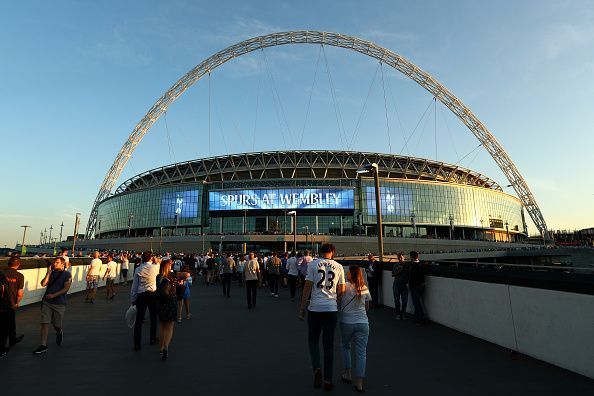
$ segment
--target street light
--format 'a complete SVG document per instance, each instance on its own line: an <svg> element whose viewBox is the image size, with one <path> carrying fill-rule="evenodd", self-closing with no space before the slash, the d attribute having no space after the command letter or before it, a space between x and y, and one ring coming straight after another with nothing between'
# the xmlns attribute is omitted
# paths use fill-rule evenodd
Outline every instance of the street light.
<svg viewBox="0 0 594 396"><path fill-rule="evenodd" d="M294 210L286 213L286 214L294 217L293 224L293 237L294 235L293 251L296 252L297 252L297 247L296 243L297 235L297 212Z"/></svg>
<svg viewBox="0 0 594 396"><path fill-rule="evenodd" d="M60 238L59 236L60 242L62 241L63 227L64 225L62 220L60 227L61 227L60 230Z"/></svg>
<svg viewBox="0 0 594 396"><path fill-rule="evenodd" d="M49 241L49 244L51 244L52 239L52 235L53 225L50 225Z"/></svg>
<svg viewBox="0 0 594 396"><path fill-rule="evenodd" d="M24 228L23 235L23 237L21 247L21 255L24 255L26 252L25 242L26 234L28 228L31 228L31 226L27 225L20 226Z"/></svg>
<svg viewBox="0 0 594 396"><path fill-rule="evenodd" d="M224 236L220 236L219 252L219 256L223 257L222 256L223 240L226 237Z"/></svg>
<svg viewBox="0 0 594 396"><path fill-rule="evenodd" d="M303 227L305 230L305 239L306 237L305 245L305 249L308 249L308 238L309 230L307 225Z"/></svg>
<svg viewBox="0 0 594 396"><path fill-rule="evenodd" d="M454 225L454 218L452 214L450 214L448 218L449 220L449 227L450 225L449 232L450 240L452 240Z"/></svg>
<svg viewBox="0 0 594 396"><path fill-rule="evenodd" d="M416 215L413 211L411 214L411 224L413 228L413 236L416 237L417 235L417 228L416 219Z"/></svg>
<svg viewBox="0 0 594 396"><path fill-rule="evenodd" d="M162 246L163 228L162 225L160 228L160 233L159 250L160 255L163 251Z"/></svg>
<svg viewBox="0 0 594 396"><path fill-rule="evenodd" d="M508 242L511 243L510 235L509 230L509 222L506 220L505 224L507 236Z"/></svg>
<svg viewBox="0 0 594 396"><path fill-rule="evenodd" d="M134 216L131 214L129 214L128 219L128 237L132 236L131 235L131 228L132 220Z"/></svg>
<svg viewBox="0 0 594 396"><path fill-rule="evenodd" d="M375 184L376 215L377 223L378 248L379 252L379 260L383 262L383 235L382 216L380 195L379 178L379 171L377 163L372 163L363 166L357 170L358 174L373 172Z"/></svg>
<svg viewBox="0 0 594 396"><path fill-rule="evenodd" d="M75 256L75 246L77 238L78 232L78 228L79 226L81 213L76 213L75 220L74 232L72 250L72 255Z"/></svg>

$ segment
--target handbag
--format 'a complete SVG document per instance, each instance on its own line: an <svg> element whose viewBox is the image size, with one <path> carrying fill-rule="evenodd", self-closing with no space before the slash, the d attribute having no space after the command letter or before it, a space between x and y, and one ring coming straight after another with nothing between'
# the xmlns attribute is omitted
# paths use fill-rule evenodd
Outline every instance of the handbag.
<svg viewBox="0 0 594 396"><path fill-rule="evenodd" d="M137 312L137 308L135 305L131 305L126 312L125 317L125 321L129 328L133 328L135 324Z"/></svg>

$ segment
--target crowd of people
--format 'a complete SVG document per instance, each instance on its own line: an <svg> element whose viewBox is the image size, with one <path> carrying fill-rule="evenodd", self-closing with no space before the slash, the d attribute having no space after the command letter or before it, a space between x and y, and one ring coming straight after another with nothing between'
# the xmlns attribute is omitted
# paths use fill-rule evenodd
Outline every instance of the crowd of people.
<svg viewBox="0 0 594 396"><path fill-rule="evenodd" d="M378 263L373 254L369 254L366 262L348 267L347 272L334 258L336 252L332 244L321 246L320 257L313 257L309 252L235 253L179 254L144 252L93 252L91 261L87 268L85 302L95 304L100 277L105 282L106 298L109 302L116 297L115 284L127 285L129 269L133 272L130 293L131 311L134 316L133 345L136 352L142 348L142 327L148 309L149 344L159 344L160 359L167 361L175 323L181 323L185 313L185 320L190 320L190 288L202 276L204 285L210 287L220 283L223 297L230 298L233 283L245 288L247 309L256 310L258 289L269 290L271 298L279 298L279 287L288 288L290 301L295 301L300 291L298 319L307 320L309 352L313 369L314 388L333 389L334 337L336 327L340 326L342 358L344 369L340 380L353 385L355 390L362 392L366 363L366 350L369 333L368 309L379 306L379 292L384 266ZM56 344L61 345L64 339L63 320L66 308L66 296L72 282L67 248L53 260L40 284L45 290L42 300L40 319L40 346L32 353L39 355L47 352L49 325L53 326L56 336ZM408 262L402 252L398 253L398 260L392 267L393 286L396 320L408 320L406 311L409 291L412 297L414 308L414 320L418 325L426 323L422 301L425 267L419 260L419 253L412 251ZM16 336L16 311L23 296L24 276L18 272L21 261L17 254L8 261L8 268L0 273L0 357L6 356L9 350L23 340L24 335ZM320 352L320 337L323 351L323 365ZM120 262L119 276L116 260Z"/></svg>

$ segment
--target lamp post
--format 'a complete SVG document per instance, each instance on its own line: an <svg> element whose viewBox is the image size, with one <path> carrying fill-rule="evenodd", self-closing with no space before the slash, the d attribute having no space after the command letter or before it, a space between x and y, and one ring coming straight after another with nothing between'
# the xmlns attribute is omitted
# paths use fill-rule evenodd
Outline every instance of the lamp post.
<svg viewBox="0 0 594 396"><path fill-rule="evenodd" d="M74 232L72 248L72 255L75 256L75 247L78 233L78 229L80 221L80 217L81 215L80 213L76 213L75 218Z"/></svg>
<svg viewBox="0 0 594 396"><path fill-rule="evenodd" d="M306 241L305 247L307 251L308 247L308 236L309 232L308 227L307 225L303 227L305 230L305 236L306 240L305 243Z"/></svg>
<svg viewBox="0 0 594 396"><path fill-rule="evenodd" d="M161 225L160 230L160 234L159 249L159 253L162 253L163 252L162 247L163 228Z"/></svg>
<svg viewBox="0 0 594 396"><path fill-rule="evenodd" d="M61 243L62 239L63 231L63 227L64 225L62 220L60 227L61 227L60 230L60 236L59 238Z"/></svg>
<svg viewBox="0 0 594 396"><path fill-rule="evenodd" d="M413 211L411 214L411 224L413 228L413 234L415 238L417 235L417 228L416 219L416 215Z"/></svg>
<svg viewBox="0 0 594 396"><path fill-rule="evenodd" d="M52 235L53 225L50 225L49 231L50 229L49 238L49 243L51 246L52 239Z"/></svg>
<svg viewBox="0 0 594 396"><path fill-rule="evenodd" d="M380 194L379 179L379 171L377 163L374 163L365 165L357 170L357 173L361 174L364 173L373 172L375 185L376 216L378 245L378 253L380 262L383 261L384 254L383 249L383 234L382 215Z"/></svg>
<svg viewBox="0 0 594 396"><path fill-rule="evenodd" d="M131 235L131 231L132 219L135 217L131 214L129 214L128 219L128 237L132 236Z"/></svg>
<svg viewBox="0 0 594 396"><path fill-rule="evenodd" d="M43 238L43 231L41 231L40 234L39 246L43 245L42 244Z"/></svg>
<svg viewBox="0 0 594 396"><path fill-rule="evenodd" d="M286 214L294 217L293 222L293 251L296 252L297 252L297 247L296 243L297 235L297 213L294 209L293 211L286 212L288 213Z"/></svg>
<svg viewBox="0 0 594 396"><path fill-rule="evenodd" d="M45 246L47 242L47 228L44 229L43 240L43 245Z"/></svg>
<svg viewBox="0 0 594 396"><path fill-rule="evenodd" d="M454 222L454 218L452 214L450 214L448 218L449 220L449 238L451 241L453 236Z"/></svg>
<svg viewBox="0 0 594 396"><path fill-rule="evenodd" d="M219 256L223 257L222 256L223 244L223 239L226 237L224 236L220 236L219 252Z"/></svg>
<svg viewBox="0 0 594 396"><path fill-rule="evenodd" d="M507 235L508 243L511 243L510 235L509 230L509 222L506 220L505 224L506 230Z"/></svg>
<svg viewBox="0 0 594 396"><path fill-rule="evenodd" d="M24 228L23 233L23 237L21 247L21 255L24 255L26 252L25 242L26 234L28 228L31 228L31 226L27 225L20 226Z"/></svg>

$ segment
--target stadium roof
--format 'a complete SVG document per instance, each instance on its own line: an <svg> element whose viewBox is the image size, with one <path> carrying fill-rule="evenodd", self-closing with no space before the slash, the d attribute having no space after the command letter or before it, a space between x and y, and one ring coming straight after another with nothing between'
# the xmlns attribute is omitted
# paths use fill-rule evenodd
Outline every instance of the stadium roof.
<svg viewBox="0 0 594 396"><path fill-rule="evenodd" d="M177 163L153 169L139 174L125 181L116 189L115 194L165 186L174 186L182 184L252 180L291 179L357 179L357 169L371 163L377 163L380 178L445 182L480 187L502 191L501 187L493 180L481 174L459 166L420 158L387 154L346 151L279 151L232 154Z"/></svg>

